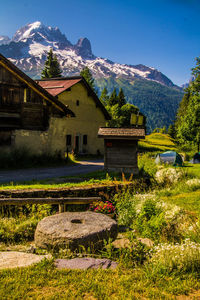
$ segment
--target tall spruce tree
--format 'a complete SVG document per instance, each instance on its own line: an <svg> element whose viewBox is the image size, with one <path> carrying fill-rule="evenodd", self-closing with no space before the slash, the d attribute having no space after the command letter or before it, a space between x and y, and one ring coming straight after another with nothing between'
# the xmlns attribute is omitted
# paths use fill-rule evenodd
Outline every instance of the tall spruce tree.
<svg viewBox="0 0 200 300"><path fill-rule="evenodd" d="M85 69L84 67L80 73L80 77L81 76L86 80L89 85L93 90L95 92L96 92L95 89L94 79L91 72L88 67L85 67Z"/></svg>
<svg viewBox="0 0 200 300"><path fill-rule="evenodd" d="M107 105L109 100L108 91L106 87L105 86L101 93L100 98L99 98L103 105L106 106Z"/></svg>
<svg viewBox="0 0 200 300"><path fill-rule="evenodd" d="M116 88L114 88L113 92L112 92L108 101L108 105L110 106L114 106L114 105L118 104L118 98L116 90Z"/></svg>
<svg viewBox="0 0 200 300"><path fill-rule="evenodd" d="M168 134L171 138L175 138L176 137L176 133L175 126L174 124L171 124L168 129Z"/></svg>
<svg viewBox="0 0 200 300"><path fill-rule="evenodd" d="M118 95L118 103L119 107L121 107L126 104L126 101L123 90L121 87Z"/></svg>
<svg viewBox="0 0 200 300"><path fill-rule="evenodd" d="M59 62L58 61L56 55L53 54L53 52L52 48L51 48L47 56L47 59L45 63L45 66L41 74L41 77L42 79L47 78L54 78L61 77L62 71L60 68Z"/></svg>

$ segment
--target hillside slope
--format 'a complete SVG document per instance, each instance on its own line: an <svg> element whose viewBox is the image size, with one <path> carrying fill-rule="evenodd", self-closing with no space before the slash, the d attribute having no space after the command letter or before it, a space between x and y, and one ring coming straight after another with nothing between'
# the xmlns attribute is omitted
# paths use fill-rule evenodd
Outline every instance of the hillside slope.
<svg viewBox="0 0 200 300"><path fill-rule="evenodd" d="M125 96L129 103L131 103L139 107L141 112L147 116L147 126L148 132L151 132L154 128L158 127L169 126L174 120L179 103L183 96L183 92L177 89L173 89L155 82L147 80L137 79L131 81L123 78L114 78L111 77L107 78L96 79L96 84L100 93L104 87L107 87L109 93L115 88L119 91L119 88L123 88Z"/></svg>

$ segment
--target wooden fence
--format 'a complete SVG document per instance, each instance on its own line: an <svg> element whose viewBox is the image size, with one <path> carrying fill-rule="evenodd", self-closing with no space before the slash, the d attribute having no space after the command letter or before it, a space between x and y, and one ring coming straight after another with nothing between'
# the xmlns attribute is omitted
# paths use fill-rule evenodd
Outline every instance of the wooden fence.
<svg viewBox="0 0 200 300"><path fill-rule="evenodd" d="M0 198L0 206L13 205L19 205L21 206L29 204L58 204L59 206L59 213L66 211L66 205L73 204L90 204L96 201L101 201L101 197L67 197L65 198Z"/></svg>

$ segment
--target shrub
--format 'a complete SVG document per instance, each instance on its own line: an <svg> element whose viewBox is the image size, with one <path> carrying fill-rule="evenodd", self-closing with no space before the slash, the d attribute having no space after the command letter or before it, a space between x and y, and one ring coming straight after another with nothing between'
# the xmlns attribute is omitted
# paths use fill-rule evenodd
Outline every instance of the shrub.
<svg viewBox="0 0 200 300"><path fill-rule="evenodd" d="M115 197L117 213L118 217L117 217L119 225L130 226L133 224L134 219L136 216L136 203L134 197L135 196L131 196L130 193L124 192L125 193L117 194Z"/></svg>
<svg viewBox="0 0 200 300"><path fill-rule="evenodd" d="M6 218L0 219L0 238L1 242L7 243L22 242L33 240L34 234L37 224L39 220L37 218L31 217L33 218Z"/></svg>
<svg viewBox="0 0 200 300"><path fill-rule="evenodd" d="M191 218L191 216L178 206L172 204L168 204L158 199L155 195L150 194L136 195L138 194L132 195L127 193L120 196L122 197L116 196L117 202L116 206L118 223L121 225L127 226L133 228L139 236L146 237L158 242L164 242L168 241L179 242L186 237L190 237L194 240L198 240L199 230L199 226L196 218Z"/></svg>
<svg viewBox="0 0 200 300"><path fill-rule="evenodd" d="M185 176L185 174L182 169L168 168L161 168L160 170L156 172L155 177L156 181L160 184L165 184L163 185L172 184L178 182L179 180Z"/></svg>
<svg viewBox="0 0 200 300"><path fill-rule="evenodd" d="M152 238L155 240L159 238L162 233L163 227L165 227L166 223L162 209L157 207L156 204L155 200L151 199L148 199L142 203L141 209L137 216L135 220L134 225L139 233L145 237Z"/></svg>
<svg viewBox="0 0 200 300"><path fill-rule="evenodd" d="M138 163L138 165L140 173L151 177L154 177L157 171L157 165L155 163L154 158L149 157L149 155L147 154L143 154L145 155L139 156Z"/></svg>
<svg viewBox="0 0 200 300"><path fill-rule="evenodd" d="M115 248L111 241L105 243L105 245L104 249L100 251L102 257L103 257L118 261L127 267L135 267L136 265L140 265L144 263L144 262L148 257L150 252L150 248L136 239L134 235L130 233L128 237L129 241L128 245L125 247Z"/></svg>
<svg viewBox="0 0 200 300"><path fill-rule="evenodd" d="M153 272L165 274L170 274L173 272L182 273L182 274L195 272L199 273L200 265L200 244L192 242L187 238L182 244L177 244L173 245L169 244L161 244L154 248L154 252L151 257L148 261L148 267L153 270Z"/></svg>
<svg viewBox="0 0 200 300"><path fill-rule="evenodd" d="M193 191L200 189L200 179L195 178L193 179L187 180L185 183L189 188L192 192Z"/></svg>
<svg viewBox="0 0 200 300"><path fill-rule="evenodd" d="M53 212L55 212L50 205L27 205L22 207L1 207L0 228L0 241L6 243L17 243L22 242L29 241L34 239L34 233L37 225L40 220L45 217L49 215Z"/></svg>

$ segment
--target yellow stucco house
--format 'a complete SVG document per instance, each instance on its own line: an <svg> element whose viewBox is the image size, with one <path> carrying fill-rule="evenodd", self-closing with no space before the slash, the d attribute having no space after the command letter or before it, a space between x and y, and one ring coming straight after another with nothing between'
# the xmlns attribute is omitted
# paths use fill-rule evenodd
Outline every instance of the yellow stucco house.
<svg viewBox="0 0 200 300"><path fill-rule="evenodd" d="M25 148L34 154L48 154L53 155L57 152L64 156L65 152L73 150L80 153L84 153L95 154L104 152L103 141L97 138L98 131L99 127L105 126L107 120L110 118L108 113L100 101L97 96L82 77L75 77L54 79L50 80L34 81L20 70L10 61L0 54L0 151L4 149L7 151L14 149Z"/></svg>
<svg viewBox="0 0 200 300"><path fill-rule="evenodd" d="M64 151L70 151L75 150L77 153L104 154L104 145L102 140L97 138L99 127L103 127L106 125L106 121L110 119L110 116L94 92L83 78L79 76L75 77L61 78L52 79L36 80L37 85L38 84L50 94L58 99L57 100L68 107L75 115L75 117L66 119L52 120L51 124L52 136L57 136L56 143L57 150Z"/></svg>

